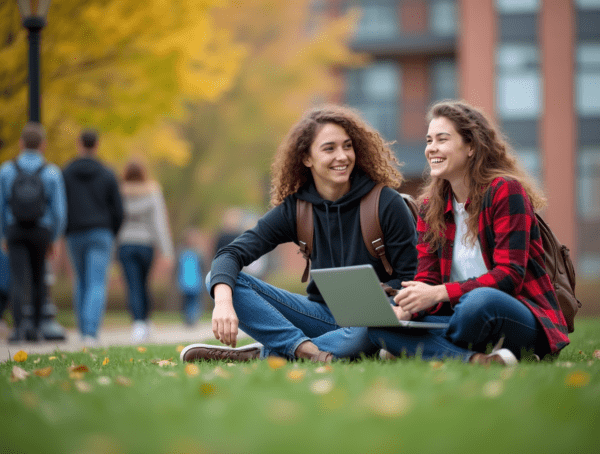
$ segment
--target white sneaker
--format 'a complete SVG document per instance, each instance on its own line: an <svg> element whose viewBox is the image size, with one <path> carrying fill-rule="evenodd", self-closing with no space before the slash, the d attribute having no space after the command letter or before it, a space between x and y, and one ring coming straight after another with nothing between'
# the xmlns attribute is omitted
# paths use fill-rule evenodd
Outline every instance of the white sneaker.
<svg viewBox="0 0 600 454"><path fill-rule="evenodd" d="M500 349L496 350L485 356L492 361L497 362L506 366L515 366L519 363L516 357L510 350L505 348Z"/></svg>
<svg viewBox="0 0 600 454"><path fill-rule="evenodd" d="M149 326L148 322L138 320L133 322L130 340L134 344L146 342L149 338L150 333Z"/></svg>

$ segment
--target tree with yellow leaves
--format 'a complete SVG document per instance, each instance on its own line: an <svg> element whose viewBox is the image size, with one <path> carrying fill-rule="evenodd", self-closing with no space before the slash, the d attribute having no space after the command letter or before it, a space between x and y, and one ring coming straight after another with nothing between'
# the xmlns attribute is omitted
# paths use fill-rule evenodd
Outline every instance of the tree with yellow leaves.
<svg viewBox="0 0 600 454"><path fill-rule="evenodd" d="M224 3L220 0L194 0L176 1L148 0L142 3L134 0L53 0L41 40L41 65L42 121L47 129L49 144L46 155L49 160L61 164L75 155L75 140L82 126L98 127L102 134L100 149L101 157L114 164L122 163L131 150L142 151L152 161L165 158L176 165L183 165L189 159L189 144L179 136L178 120L182 118L184 103L216 100L231 88L244 56L244 48L234 43L228 30L215 26L214 9ZM0 148L0 160L9 159L17 153L17 141L22 127L27 120L27 32L22 25L16 1L0 2Z"/></svg>
<svg viewBox="0 0 600 454"><path fill-rule="evenodd" d="M335 75L338 67L362 64L364 59L350 51L349 44L358 19L354 10L337 17L313 13L310 0L277 1L269 0L245 0L232 2L215 13L216 23L230 33L247 51L234 87L215 103L199 102L192 105L185 131L192 148L192 157L185 169L163 168L166 197L178 205L173 221L176 230L192 225L202 224L214 227L219 224L223 208L232 205L250 205L261 210L266 209L270 163L277 146L290 127L310 105L316 102L335 101L340 90L340 79ZM176 182L176 176L180 176L189 184L181 185Z"/></svg>

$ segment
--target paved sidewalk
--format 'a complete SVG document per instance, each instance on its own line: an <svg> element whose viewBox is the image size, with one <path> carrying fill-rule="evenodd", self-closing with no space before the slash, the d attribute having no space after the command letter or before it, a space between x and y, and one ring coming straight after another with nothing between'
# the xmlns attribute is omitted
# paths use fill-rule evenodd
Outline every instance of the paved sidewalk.
<svg viewBox="0 0 600 454"><path fill-rule="evenodd" d="M144 344L180 344L184 345L214 339L210 322L201 322L191 329L183 324L171 323L151 324L151 338ZM10 345L6 340L11 331L0 333L0 362L4 362L13 356L17 351L22 350L30 354L49 354L56 350L67 351L76 351L82 349L85 345L81 340L79 333L74 329L69 329L67 333L67 341L24 342ZM130 340L131 326L109 326L101 330L97 347L120 345L132 345ZM239 338L247 338L246 334L240 331Z"/></svg>

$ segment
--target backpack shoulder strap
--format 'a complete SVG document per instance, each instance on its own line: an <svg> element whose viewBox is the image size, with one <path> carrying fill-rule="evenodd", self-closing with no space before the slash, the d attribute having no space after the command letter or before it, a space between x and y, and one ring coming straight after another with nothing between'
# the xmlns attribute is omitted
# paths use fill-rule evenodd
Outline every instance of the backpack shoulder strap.
<svg viewBox="0 0 600 454"><path fill-rule="evenodd" d="M298 199L296 201L296 217L297 235L299 243L299 253L303 256L306 261L306 266L302 278L302 282L307 282L310 269L310 258L312 250L314 229L312 203Z"/></svg>
<svg viewBox="0 0 600 454"><path fill-rule="evenodd" d="M417 203L414 198L410 195L405 193L400 193L400 194L410 211L414 219L415 223L416 224L418 217L418 211L419 211Z"/></svg>
<svg viewBox="0 0 600 454"><path fill-rule="evenodd" d="M379 219L379 203L380 195L384 185L379 183L367 194L361 199L360 206L360 223L364 242L370 254L375 257L381 260L387 273L393 275L393 269L388 260L385 253L385 248L383 234Z"/></svg>

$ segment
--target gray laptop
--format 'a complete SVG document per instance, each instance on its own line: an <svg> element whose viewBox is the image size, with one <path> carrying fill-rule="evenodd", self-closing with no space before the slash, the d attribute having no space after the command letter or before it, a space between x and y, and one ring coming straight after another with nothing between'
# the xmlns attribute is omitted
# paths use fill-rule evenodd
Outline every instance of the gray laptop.
<svg viewBox="0 0 600 454"><path fill-rule="evenodd" d="M448 328L448 323L438 323L414 321L399 321L391 307L390 300L381 286L375 271L371 265L354 266L324 269L311 269L311 275L325 301L332 313L338 325L345 327L381 327L434 328Z"/></svg>

